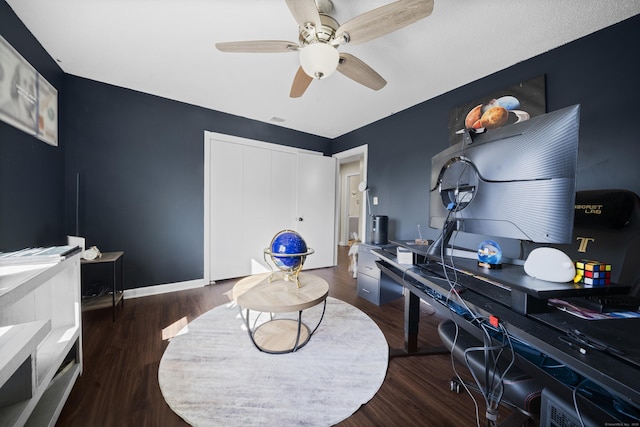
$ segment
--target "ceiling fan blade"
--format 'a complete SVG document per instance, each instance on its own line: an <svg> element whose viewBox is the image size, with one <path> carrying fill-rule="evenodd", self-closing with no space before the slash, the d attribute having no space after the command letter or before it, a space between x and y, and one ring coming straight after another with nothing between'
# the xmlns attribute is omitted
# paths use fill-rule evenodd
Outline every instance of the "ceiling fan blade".
<svg viewBox="0 0 640 427"><path fill-rule="evenodd" d="M358 58L348 53L341 53L337 71L338 71L347 77L373 90L380 90L387 84L386 80L379 75L379 74Z"/></svg>
<svg viewBox="0 0 640 427"><path fill-rule="evenodd" d="M316 28L321 28L321 22L319 12L315 0L285 0L294 18L300 27L306 28L306 24L312 23Z"/></svg>
<svg viewBox="0 0 640 427"><path fill-rule="evenodd" d="M306 74L302 68L300 66L294 78L290 93L290 97L295 98L301 97L304 93L310 84L313 78Z"/></svg>
<svg viewBox="0 0 640 427"><path fill-rule="evenodd" d="M392 3L388 4L364 13L346 22L337 29L335 39L352 44L359 44L382 36L402 28L428 16L432 13L434 5L434 0L399 0Z"/></svg>
<svg viewBox="0 0 640 427"><path fill-rule="evenodd" d="M261 40L257 41L245 41L225 42L217 43L215 44L216 48L222 52L249 53L281 53L295 51L299 49L298 44L290 41L269 40Z"/></svg>

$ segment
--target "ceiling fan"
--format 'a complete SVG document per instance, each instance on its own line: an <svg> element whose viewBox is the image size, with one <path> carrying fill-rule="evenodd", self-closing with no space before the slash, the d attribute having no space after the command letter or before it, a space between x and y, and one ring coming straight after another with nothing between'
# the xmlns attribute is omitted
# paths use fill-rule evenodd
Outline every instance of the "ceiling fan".
<svg viewBox="0 0 640 427"><path fill-rule="evenodd" d="M294 78L289 97L296 98L302 96L313 79L324 79L337 70L347 77L373 90L379 90L386 85L387 81L361 60L351 54L337 51L339 46L345 44L360 44L385 35L427 17L433 12L434 0L399 0L364 13L353 18L341 25L329 15L333 9L332 0L285 0L294 18L299 25L299 42L275 40L241 41L216 43L216 48L223 52L258 53L278 53L299 51L301 64Z"/></svg>

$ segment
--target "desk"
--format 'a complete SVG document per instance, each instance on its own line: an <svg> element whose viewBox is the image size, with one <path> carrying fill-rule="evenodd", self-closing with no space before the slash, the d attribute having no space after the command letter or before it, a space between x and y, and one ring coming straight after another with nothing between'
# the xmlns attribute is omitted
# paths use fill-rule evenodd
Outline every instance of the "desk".
<svg viewBox="0 0 640 427"><path fill-rule="evenodd" d="M310 330L302 321L302 314L304 310L324 302L325 309L329 287L326 281L317 276L305 273L299 274L300 288L295 282L283 280L278 273L263 273L244 278L235 284L233 290L233 298L237 303L243 316L250 339L259 350L269 353L278 354L294 352L306 344L317 328L322 320L324 312L314 329ZM251 324L250 317L250 310L265 313L270 313L270 319L266 322L256 326ZM298 312L297 320L285 318L274 318L273 313L291 313Z"/></svg>
<svg viewBox="0 0 640 427"><path fill-rule="evenodd" d="M112 310L113 321L115 321L115 312L118 302L124 303L124 252L120 251L116 252L104 252L101 257L91 260L81 259L81 265L82 269L89 268L93 265L104 264L111 264L111 275L110 279L111 285L111 295L103 295L91 298L83 299L82 304L82 311L94 310L104 308L111 306Z"/></svg>
<svg viewBox="0 0 640 427"><path fill-rule="evenodd" d="M469 288L460 295L472 311L482 316L494 315L499 318L510 334L604 388L635 408L640 408L640 368L629 361L637 359L639 351L637 345L637 331L640 327L640 319L617 319L607 324L598 322L594 325L587 321L556 310L552 311L523 314L511 309L508 303L510 299L508 295L499 295L510 292L495 286L495 298L488 298L485 292L477 292ZM446 296L449 290L448 282L435 274L428 276L418 269L399 264L391 253L377 250L373 252L379 256L383 274L387 274L405 286L408 291L406 296L405 313L405 351L418 354L416 346L419 316L414 311L420 308L412 301L427 300L443 317L452 318L451 310L433 297L434 293ZM594 350L583 354L571 348L560 339L572 327L606 340L611 344L627 352L627 360ZM518 366L552 389L566 391L567 387L559 383L555 383L535 365L518 356ZM482 339L479 327L458 314L454 314L457 323L464 329L478 338Z"/></svg>

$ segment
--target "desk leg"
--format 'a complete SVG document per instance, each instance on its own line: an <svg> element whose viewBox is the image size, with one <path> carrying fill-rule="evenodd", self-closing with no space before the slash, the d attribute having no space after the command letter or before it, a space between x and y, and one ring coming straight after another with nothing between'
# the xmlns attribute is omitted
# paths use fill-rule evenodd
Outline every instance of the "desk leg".
<svg viewBox="0 0 640 427"><path fill-rule="evenodd" d="M406 292L404 308L404 350L408 353L415 353L418 349L417 343L418 343L420 309L420 300L418 296L411 292Z"/></svg>
<svg viewBox="0 0 640 427"><path fill-rule="evenodd" d="M113 264L112 269L113 267L112 286L112 321L115 322L116 312L115 314L116 308L116 304L117 282L117 260L116 260L111 264Z"/></svg>
<svg viewBox="0 0 640 427"><path fill-rule="evenodd" d="M404 349L390 349L390 358L399 357L423 355L446 354L450 352L443 346L435 346L418 348L418 338L420 314L420 298L415 294L406 289L405 295L404 314Z"/></svg>
<svg viewBox="0 0 640 427"><path fill-rule="evenodd" d="M124 253L120 258L120 281L121 301L121 307L124 307Z"/></svg>
<svg viewBox="0 0 640 427"><path fill-rule="evenodd" d="M117 301L120 300L123 308L124 302L124 261L123 259L124 255L122 255L112 263L112 318L115 323ZM120 294L118 294L118 281L117 279L118 263L120 267L120 277L119 284Z"/></svg>

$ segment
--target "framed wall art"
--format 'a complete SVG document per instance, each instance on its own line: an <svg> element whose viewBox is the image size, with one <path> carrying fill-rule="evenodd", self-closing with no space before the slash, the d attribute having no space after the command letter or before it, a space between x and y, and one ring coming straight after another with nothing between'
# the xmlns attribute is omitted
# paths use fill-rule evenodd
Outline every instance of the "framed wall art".
<svg viewBox="0 0 640 427"><path fill-rule="evenodd" d="M4 38L0 37L0 120L5 122L54 146L58 146L58 99L57 90L26 61Z"/></svg>

